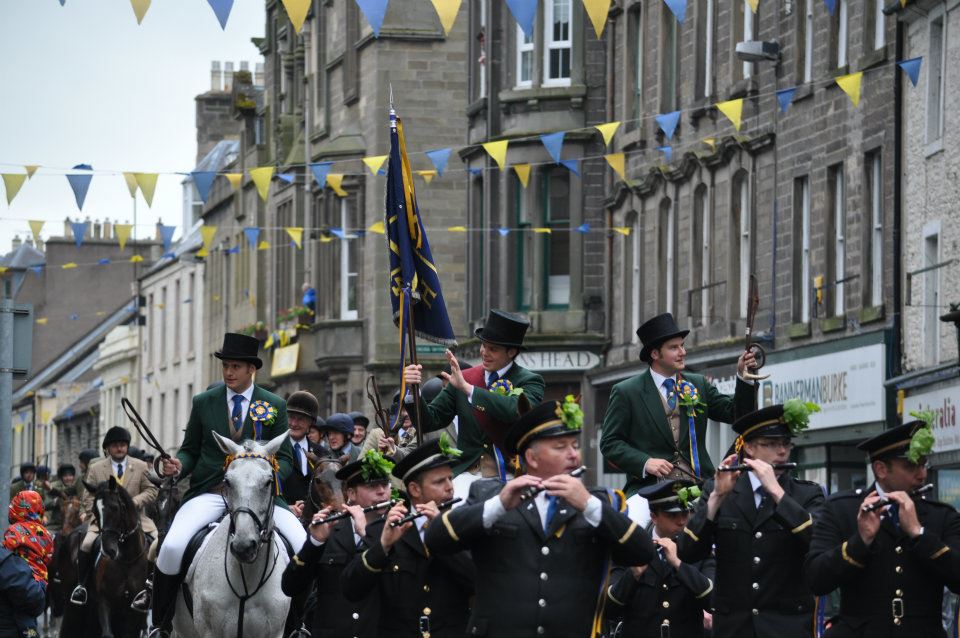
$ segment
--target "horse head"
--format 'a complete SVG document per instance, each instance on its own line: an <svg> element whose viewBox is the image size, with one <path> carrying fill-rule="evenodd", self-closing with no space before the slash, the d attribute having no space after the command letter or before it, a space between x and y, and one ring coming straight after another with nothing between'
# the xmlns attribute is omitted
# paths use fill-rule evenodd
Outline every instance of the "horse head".
<svg viewBox="0 0 960 638"><path fill-rule="evenodd" d="M271 539L273 528L273 513L275 490L275 456L281 445L288 436L286 432L264 444L248 440L239 445L231 440L213 432L216 441L221 450L228 455L224 481L226 501L230 518L230 531L229 546L231 553L242 563L253 563L257 558L261 547Z"/></svg>
<svg viewBox="0 0 960 638"><path fill-rule="evenodd" d="M62 498L62 521L61 534L67 536L81 524L81 510L82 512L81 500L79 496L74 495Z"/></svg>
<svg viewBox="0 0 960 638"><path fill-rule="evenodd" d="M339 511L344 502L342 481L336 477L336 474L344 465L336 459L328 458L319 460L314 470L312 478L310 498L318 511L326 507Z"/></svg>
<svg viewBox="0 0 960 638"><path fill-rule="evenodd" d="M178 477L168 477L161 479L150 474L148 478L158 489L157 496L154 502L149 506L148 514L156 525L160 542L165 537L171 523L181 504L182 496L178 483Z"/></svg>
<svg viewBox="0 0 960 638"><path fill-rule="evenodd" d="M119 560L122 549L128 538L140 530L140 523L139 514L131 496L117 482L112 475L107 481L102 482L95 488L94 505L93 511L101 534L101 544L103 553L112 560Z"/></svg>

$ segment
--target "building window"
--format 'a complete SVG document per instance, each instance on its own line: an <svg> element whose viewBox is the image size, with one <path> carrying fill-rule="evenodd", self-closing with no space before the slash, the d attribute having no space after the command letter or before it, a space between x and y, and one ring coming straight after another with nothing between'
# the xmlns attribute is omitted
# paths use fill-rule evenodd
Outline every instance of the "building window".
<svg viewBox="0 0 960 638"><path fill-rule="evenodd" d="M340 319L345 320L356 319L358 315L358 297L359 253L360 243L354 230L358 227L355 217L355 199L346 197L340 199L340 221L342 236L340 240Z"/></svg>
<svg viewBox="0 0 960 638"><path fill-rule="evenodd" d="M630 299L626 330L627 339L632 343L638 343L639 339L635 331L642 321L642 299L643 291L642 268L643 259L642 246L642 240L643 236L639 214L632 211L626 217L626 227L630 228L631 232L624 242L625 256L624 262L627 272L629 284L627 288Z"/></svg>
<svg viewBox="0 0 960 638"><path fill-rule="evenodd" d="M732 46L734 82L751 77L754 71L753 63L740 60L736 53L736 45L741 42L754 41L757 36L756 31L757 17L749 7L747 0L735 0L732 4L733 36Z"/></svg>
<svg viewBox="0 0 960 638"><path fill-rule="evenodd" d="M713 63L715 0L698 0L697 29L697 72L696 97L701 98L711 96L713 92Z"/></svg>
<svg viewBox="0 0 960 638"><path fill-rule="evenodd" d="M628 24L629 24L628 35L629 42L628 47L629 51L627 77L629 78L631 103L627 110L635 120L640 120L643 113L644 72L644 51L645 47L644 28L644 14L642 5L638 3L630 9Z"/></svg>
<svg viewBox="0 0 960 638"><path fill-rule="evenodd" d="M475 321L480 321L485 313L486 290L484 284L486 278L483 233L468 233L467 258L467 266L468 280L474 284L468 287L468 308L469 316ZM482 173L473 178L470 183L470 196L468 210L469 222L467 227L478 228L483 228L485 224L484 180Z"/></svg>
<svg viewBox="0 0 960 638"><path fill-rule="evenodd" d="M665 197L660 201L658 219L658 241L657 252L659 281L658 292L658 312L673 312L674 308L675 284L675 224L672 199Z"/></svg>
<svg viewBox="0 0 960 638"><path fill-rule="evenodd" d="M571 26L572 12L572 0L546 0L545 5L544 27L545 41L544 51L545 71L544 86L566 86L570 85L571 71L572 34Z"/></svg>
<svg viewBox="0 0 960 638"><path fill-rule="evenodd" d="M533 74L534 48L534 38L531 34L528 38L518 24L516 28L517 40L517 66L516 75L517 79L516 86L519 88L528 88L532 86Z"/></svg>
<svg viewBox="0 0 960 638"><path fill-rule="evenodd" d="M514 217L514 225L520 231L515 234L517 271L516 276L516 299L517 309L522 311L530 309L533 303L534 273L534 234L530 231L531 227L527 203L527 193L515 173L509 178L513 193Z"/></svg>
<svg viewBox="0 0 960 638"><path fill-rule="evenodd" d="M883 189L881 155L879 150L867 154L865 161L865 201L863 255L863 298L862 307L879 306L882 302L883 268L882 260L883 232Z"/></svg>
<svg viewBox="0 0 960 638"><path fill-rule="evenodd" d="M931 268L923 274L923 347L925 365L934 365L938 363L940 346L939 341L940 323L938 317L942 310L940 306L940 287L939 268L932 268L940 262L939 249L939 229L934 225L935 229L929 230L925 229L924 236L923 259L923 268Z"/></svg>
<svg viewBox="0 0 960 638"><path fill-rule="evenodd" d="M661 93L660 98L661 112L671 112L677 110L679 101L679 28L677 19L664 3L661 7L662 45L660 49L662 53L661 66Z"/></svg>
<svg viewBox="0 0 960 638"><path fill-rule="evenodd" d="M570 195L569 172L564 166L546 170L542 181L544 214L544 225L552 231L545 235L546 241L545 260L547 307L559 308L568 306L570 298Z"/></svg>
<svg viewBox="0 0 960 638"><path fill-rule="evenodd" d="M848 0L836 0L836 7L834 15L831 22L831 34L832 40L831 61L834 68L838 68L845 67L848 63Z"/></svg>
<svg viewBox="0 0 960 638"><path fill-rule="evenodd" d="M795 323L808 323L810 319L811 280L810 273L810 248L811 216L810 184L808 175L795 179L794 184L793 215L793 266L792 270L793 306L793 319Z"/></svg>
<svg viewBox="0 0 960 638"><path fill-rule="evenodd" d="M190 272L188 280L188 300L184 300L188 307L187 310L188 321L187 332L187 347L188 353L192 355L195 349L195 308L197 303L202 303L196 297L196 277L194 272Z"/></svg>
<svg viewBox="0 0 960 638"><path fill-rule="evenodd" d="M697 187L694 196L693 227L693 235L691 243L691 289L689 314L693 319L694 325L701 326L708 325L711 319L710 292L708 286L711 282L711 209L708 189L705 183Z"/></svg>
<svg viewBox="0 0 960 638"><path fill-rule="evenodd" d="M474 71L472 75L473 81L473 89L472 94L475 101L487 96L486 53L486 39L487 21L486 0L474 0L473 4L477 27L476 34L471 43L471 61Z"/></svg>
<svg viewBox="0 0 960 638"><path fill-rule="evenodd" d="M929 22L928 45L928 53L925 62L929 67L927 74L926 116L926 140L928 144L941 140L943 124L943 95L944 77L943 73L944 63L944 16L942 8L932 13Z"/></svg>
<svg viewBox="0 0 960 638"><path fill-rule="evenodd" d="M756 39L756 34L755 25L757 21L755 15L748 4L748 0L744 0L742 9L743 13L743 33L744 41L752 41ZM748 78L752 76L753 72L753 63L749 62L742 62L742 74L743 78Z"/></svg>
<svg viewBox="0 0 960 638"><path fill-rule="evenodd" d="M883 12L884 6L884 0L867 0L866 19L866 30L868 49L879 50L884 48L885 44L885 16Z"/></svg>
<svg viewBox="0 0 960 638"><path fill-rule="evenodd" d="M798 12L797 23L796 47L798 52L797 67L796 71L801 83L806 84L812 82L813 78L814 32L814 0L804 0L803 11Z"/></svg>
<svg viewBox="0 0 960 638"><path fill-rule="evenodd" d="M844 277L845 249L845 212L844 175L842 163L828 168L828 186L829 190L828 205L828 222L827 227L832 236L828 239L827 272L827 277L824 283L829 294L827 295L828 311L828 316L841 316L844 312L844 287L841 281Z"/></svg>
<svg viewBox="0 0 960 638"><path fill-rule="evenodd" d="M159 310L159 348L158 359L161 366L165 365L167 361L167 323L166 319L167 297L167 288L165 286L161 288Z"/></svg>
<svg viewBox="0 0 960 638"><path fill-rule="evenodd" d="M147 306L146 310L147 316L147 327L146 331L147 337L144 344L145 360L145 365L148 369L152 366L154 359L153 350L157 332L156 327L154 307L154 294L150 293L147 298Z"/></svg>
<svg viewBox="0 0 960 638"><path fill-rule="evenodd" d="M749 288L748 281L751 273L752 255L752 210L749 186L749 174L743 170L739 170L734 177L732 191L731 226L732 234L731 238L730 275L728 279L729 298L731 306L731 315L735 318L745 318Z"/></svg>

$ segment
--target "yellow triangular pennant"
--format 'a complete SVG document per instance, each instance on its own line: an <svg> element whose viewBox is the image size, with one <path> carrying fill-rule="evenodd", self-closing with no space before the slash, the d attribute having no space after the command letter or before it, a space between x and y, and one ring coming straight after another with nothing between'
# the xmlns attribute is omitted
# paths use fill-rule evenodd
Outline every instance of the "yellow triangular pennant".
<svg viewBox="0 0 960 638"><path fill-rule="evenodd" d="M604 157L610 166L620 178L621 180L626 181L625 174L625 157L624 153L617 153L613 154L606 154Z"/></svg>
<svg viewBox="0 0 960 638"><path fill-rule="evenodd" d="M835 80L837 84L846 94L850 99L854 106L858 107L861 95L863 71L854 73L838 77Z"/></svg>
<svg viewBox="0 0 960 638"><path fill-rule="evenodd" d="M35 323L39 325L46 325L48 322L48 318L44 317L42 318L38 318Z"/></svg>
<svg viewBox="0 0 960 638"><path fill-rule="evenodd" d="M285 230L290 237L296 245L298 249L302 248L303 227L286 227Z"/></svg>
<svg viewBox="0 0 960 638"><path fill-rule="evenodd" d="M151 0L131 0L131 4L137 20L138 24L141 24L144 17L151 4Z"/></svg>
<svg viewBox="0 0 960 638"><path fill-rule="evenodd" d="M366 229L369 232L385 235L385 226L383 221L378 221L373 224Z"/></svg>
<svg viewBox="0 0 960 638"><path fill-rule="evenodd" d="M24 183L28 176L25 174L15 174L5 173L1 175L5 186L8 205L10 205Z"/></svg>
<svg viewBox="0 0 960 638"><path fill-rule="evenodd" d="M482 146L494 160L498 165L501 170L503 170L505 164L507 149L509 141L507 140L483 143Z"/></svg>
<svg viewBox="0 0 960 638"><path fill-rule="evenodd" d="M547 227L535 227L531 229L536 233L552 234L552 229Z"/></svg>
<svg viewBox="0 0 960 638"><path fill-rule="evenodd" d="M601 134L604 140L605 145L609 146L611 139L619 127L622 122L616 121L617 122L612 122L594 126Z"/></svg>
<svg viewBox="0 0 960 638"><path fill-rule="evenodd" d="M432 182L433 178L439 174L436 170L421 170L416 173L425 180L424 181L428 184Z"/></svg>
<svg viewBox="0 0 960 638"><path fill-rule="evenodd" d="M198 255L202 257L208 255L214 239L217 230L217 226L209 225L203 225L200 229L202 237L203 245L200 251L198 251Z"/></svg>
<svg viewBox="0 0 960 638"><path fill-rule="evenodd" d="M132 263L139 263L144 261L144 259L141 255L137 254L130 256L129 262Z"/></svg>
<svg viewBox="0 0 960 638"><path fill-rule="evenodd" d="M703 139L702 142L707 145L714 151L716 150L716 139L712 137L708 137Z"/></svg>
<svg viewBox="0 0 960 638"><path fill-rule="evenodd" d="M241 184L243 175L240 173L225 173L224 175L228 180L234 190L238 189Z"/></svg>
<svg viewBox="0 0 960 638"><path fill-rule="evenodd" d="M7 267L0 267L0 275L3 275L9 268Z"/></svg>
<svg viewBox="0 0 960 638"><path fill-rule="evenodd" d="M152 201L154 194L158 177L158 173L134 173L135 180L149 208L152 205Z"/></svg>
<svg viewBox="0 0 960 638"><path fill-rule="evenodd" d="M134 172L123 172L122 174L125 180L129 192L131 197L135 197L138 189L137 181Z"/></svg>
<svg viewBox="0 0 960 638"><path fill-rule="evenodd" d="M125 245L131 234L132 228L132 224L115 224L114 228L121 251L124 251Z"/></svg>
<svg viewBox="0 0 960 638"><path fill-rule="evenodd" d="M32 177L38 169L40 165L25 165L24 169L25 168L28 178L32 178Z"/></svg>
<svg viewBox="0 0 960 638"><path fill-rule="evenodd" d="M29 220L28 223L30 227L34 240L35 246L40 246L40 233L43 227L45 222L41 220Z"/></svg>
<svg viewBox="0 0 960 638"><path fill-rule="evenodd" d="M348 193L342 188L342 184L344 176L343 174L335 174L331 173L327 175L327 183L335 193L337 195L341 197L347 197Z"/></svg>
<svg viewBox="0 0 960 638"><path fill-rule="evenodd" d="M613 231L625 236L629 236L632 229L629 227L612 227Z"/></svg>
<svg viewBox="0 0 960 638"><path fill-rule="evenodd" d="M743 98L740 98L732 100L716 103L715 105L733 124L736 130L739 131L741 127L743 104Z"/></svg>
<svg viewBox="0 0 960 638"><path fill-rule="evenodd" d="M328 243L333 241L334 240L334 236L327 234L322 234L320 237L320 243Z"/></svg>
<svg viewBox="0 0 960 638"><path fill-rule="evenodd" d="M268 196L270 183L274 172L274 167L258 167L249 171L249 174L255 185L262 200L266 201Z"/></svg>
<svg viewBox="0 0 960 638"><path fill-rule="evenodd" d="M531 168L529 163L523 164L513 165L514 170L523 187L526 188L528 184Z"/></svg>
<svg viewBox="0 0 960 638"><path fill-rule="evenodd" d="M372 175L376 176L383 164L387 159L389 155L384 155L380 156L372 156L363 158L363 162L371 172Z"/></svg>
<svg viewBox="0 0 960 638"><path fill-rule="evenodd" d="M296 32L299 34L301 30L310 6L312 0L282 0L283 4Z"/></svg>
<svg viewBox="0 0 960 638"><path fill-rule="evenodd" d="M61 268L66 270L67 269L73 269L77 268L77 264L73 262L67 262L69 263L62 264Z"/></svg>
<svg viewBox="0 0 960 638"><path fill-rule="evenodd" d="M451 226L446 229L450 232L460 232L464 233L467 232L467 228L464 226Z"/></svg>
<svg viewBox="0 0 960 638"><path fill-rule="evenodd" d="M258 245L257 250L269 250L270 248L270 244L265 240L261 240Z"/></svg>
<svg viewBox="0 0 960 638"><path fill-rule="evenodd" d="M747 0L747 3L754 14L756 14L758 11L759 0Z"/></svg>
<svg viewBox="0 0 960 638"><path fill-rule="evenodd" d="M597 38L601 38L610 8L611 0L583 0L584 6L594 28Z"/></svg>
<svg viewBox="0 0 960 638"><path fill-rule="evenodd" d="M461 5L461 0L431 0L443 28L446 36L449 36L455 21Z"/></svg>

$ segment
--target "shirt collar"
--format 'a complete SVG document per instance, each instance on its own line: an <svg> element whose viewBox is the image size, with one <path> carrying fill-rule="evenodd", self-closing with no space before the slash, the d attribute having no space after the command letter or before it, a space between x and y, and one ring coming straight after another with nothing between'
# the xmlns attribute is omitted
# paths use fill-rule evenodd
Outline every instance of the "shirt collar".
<svg viewBox="0 0 960 638"><path fill-rule="evenodd" d="M751 484L752 490L755 492L762 485L761 480L757 478L755 473L747 471L747 474Z"/></svg>
<svg viewBox="0 0 960 638"><path fill-rule="evenodd" d="M513 365L512 361L502 368L497 371L498 379L502 379L507 373ZM484 370L485 380L489 378L491 372Z"/></svg>
<svg viewBox="0 0 960 638"><path fill-rule="evenodd" d="M674 377L667 377L657 372L651 367L649 370L652 378L658 390L662 388L664 380L668 378L676 378Z"/></svg>
<svg viewBox="0 0 960 638"><path fill-rule="evenodd" d="M231 389L227 387L227 398L228 402L232 402L234 396L238 394L242 395L247 402L252 401L252 397L254 386L253 382L244 392L240 393L236 393Z"/></svg>
<svg viewBox="0 0 960 638"><path fill-rule="evenodd" d="M874 489L876 490L878 497L882 498L886 498L886 491L881 487L880 483L875 481L874 485Z"/></svg>

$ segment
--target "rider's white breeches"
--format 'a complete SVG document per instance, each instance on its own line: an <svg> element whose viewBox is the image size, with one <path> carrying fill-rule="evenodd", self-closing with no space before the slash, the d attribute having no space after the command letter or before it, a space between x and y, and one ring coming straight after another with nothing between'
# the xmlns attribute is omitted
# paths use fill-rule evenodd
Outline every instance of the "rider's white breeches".
<svg viewBox="0 0 960 638"><path fill-rule="evenodd" d="M157 558L156 567L166 575L176 575L180 570L182 558L189 541L198 530L220 519L226 513L226 505L222 496L214 494L201 494L184 503L177 513L164 540ZM287 508L275 506L273 516L275 528L290 544L296 552L300 550L307 538L306 532L300 522Z"/></svg>

